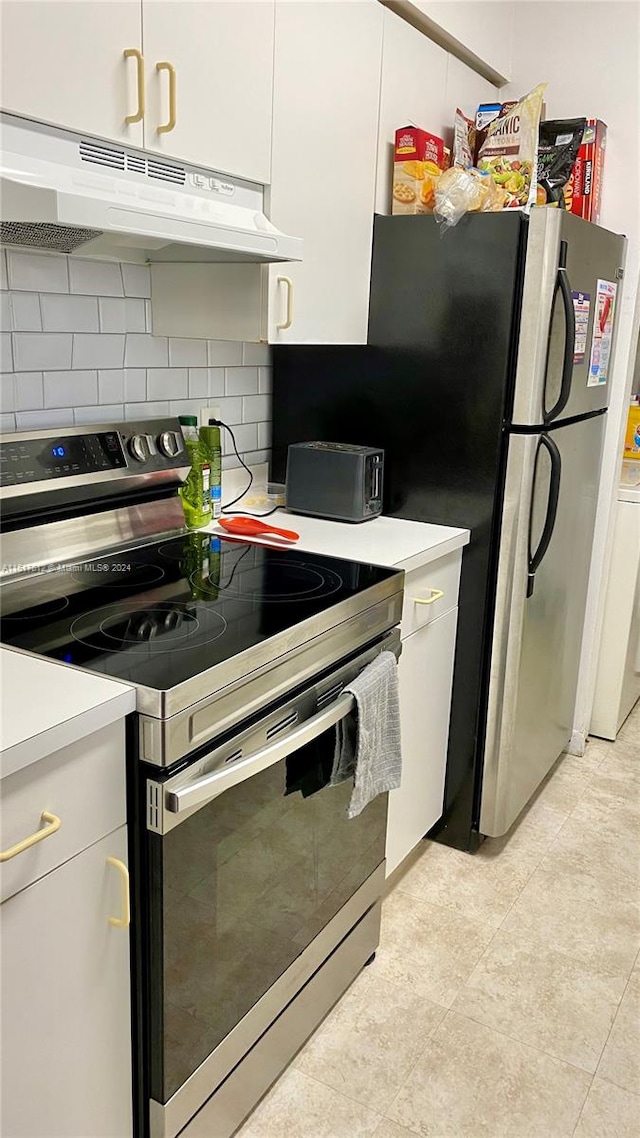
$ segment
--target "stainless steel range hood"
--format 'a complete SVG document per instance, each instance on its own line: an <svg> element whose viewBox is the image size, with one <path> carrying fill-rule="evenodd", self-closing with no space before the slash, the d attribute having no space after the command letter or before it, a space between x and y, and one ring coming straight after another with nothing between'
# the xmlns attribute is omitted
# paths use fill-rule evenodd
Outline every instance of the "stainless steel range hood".
<svg viewBox="0 0 640 1138"><path fill-rule="evenodd" d="M229 177L156 154L2 113L0 117L1 140L0 177L0 244L112 259L157 262L272 262L301 260L302 240L285 235L274 227L263 212L264 187L257 184Z"/></svg>

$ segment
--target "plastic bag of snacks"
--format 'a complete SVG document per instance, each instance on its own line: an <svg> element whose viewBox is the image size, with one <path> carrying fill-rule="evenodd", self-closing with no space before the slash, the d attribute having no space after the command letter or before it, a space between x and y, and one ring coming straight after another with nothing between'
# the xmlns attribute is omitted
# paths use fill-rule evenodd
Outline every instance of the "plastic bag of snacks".
<svg viewBox="0 0 640 1138"><path fill-rule="evenodd" d="M556 205L560 208L565 208L564 188L569 182L582 141L587 122L586 118L562 120L548 120L540 123L537 162L537 182L536 205Z"/></svg>
<svg viewBox="0 0 640 1138"><path fill-rule="evenodd" d="M436 220L446 228L456 225L465 212L491 212L500 211L504 208L507 196L505 191L496 184L488 173L484 173L473 167L465 170L454 166L442 174L435 189L435 208L434 213Z"/></svg>
<svg viewBox="0 0 640 1138"><path fill-rule="evenodd" d="M466 116L458 107L455 112L453 150L453 166L465 169L474 166L474 156L476 141L476 127L474 121Z"/></svg>
<svg viewBox="0 0 640 1138"><path fill-rule="evenodd" d="M528 208L535 202L538 141L538 137L545 84L540 84L513 106L507 114L492 121L487 128L487 135L479 150L478 167L480 171L489 173L497 185L503 189L507 195L504 208Z"/></svg>

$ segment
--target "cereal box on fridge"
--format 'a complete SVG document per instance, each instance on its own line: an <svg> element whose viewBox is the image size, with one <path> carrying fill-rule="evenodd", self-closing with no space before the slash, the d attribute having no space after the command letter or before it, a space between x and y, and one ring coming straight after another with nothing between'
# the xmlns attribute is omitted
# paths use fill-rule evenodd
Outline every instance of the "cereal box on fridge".
<svg viewBox="0 0 640 1138"><path fill-rule="evenodd" d="M434 188L437 180L450 163L450 152L439 137L419 128L409 126L397 130L395 136L394 165L392 199L392 214L432 213L435 202Z"/></svg>
<svg viewBox="0 0 640 1138"><path fill-rule="evenodd" d="M598 224L600 220L602 188L607 130L606 124L600 120L587 119L582 141L578 152L570 179L564 190L565 205L568 210L587 220Z"/></svg>

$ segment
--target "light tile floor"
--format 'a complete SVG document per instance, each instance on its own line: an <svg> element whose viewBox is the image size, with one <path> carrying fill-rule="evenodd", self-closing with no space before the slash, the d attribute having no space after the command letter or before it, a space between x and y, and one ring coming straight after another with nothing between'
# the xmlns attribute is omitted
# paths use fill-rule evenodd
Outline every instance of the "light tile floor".
<svg viewBox="0 0 640 1138"><path fill-rule="evenodd" d="M243 1138L411 1138L640 1138L640 705L612 744L592 739L583 758L564 756L507 838L486 841L474 857L434 843L423 844L384 902L381 944L373 964L364 970L238 1133Z"/></svg>

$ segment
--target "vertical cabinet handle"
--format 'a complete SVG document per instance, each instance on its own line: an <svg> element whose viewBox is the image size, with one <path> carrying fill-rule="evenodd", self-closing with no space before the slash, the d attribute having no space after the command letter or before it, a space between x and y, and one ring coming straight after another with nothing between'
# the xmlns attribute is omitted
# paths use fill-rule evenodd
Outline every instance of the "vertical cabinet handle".
<svg viewBox="0 0 640 1138"><path fill-rule="evenodd" d="M283 284L286 286L287 293L285 321L276 325L276 330L285 330L291 327L293 319L293 283L290 277L286 276L278 276L277 281L278 285Z"/></svg>
<svg viewBox="0 0 640 1138"><path fill-rule="evenodd" d="M108 922L115 927L120 928L127 928L130 923L130 905L129 876L128 867L119 859L111 856L106 859L107 864L117 869L121 876L122 896L122 913L121 917L117 917L109 916Z"/></svg>
<svg viewBox="0 0 640 1138"><path fill-rule="evenodd" d="M0 852L0 863L9 860L37 844L41 841L53 835L61 827L61 818L44 810L41 815L41 821L47 823L44 827L18 842L14 845Z"/></svg>
<svg viewBox="0 0 640 1138"><path fill-rule="evenodd" d="M174 65L167 61L156 62L156 69L159 74L162 71L167 71L169 78L169 118L167 122L157 126L157 133L160 134L170 132L175 128L176 122L176 71Z"/></svg>
<svg viewBox="0 0 640 1138"><path fill-rule="evenodd" d="M125 124L134 124L142 120L145 113L145 92L144 69L144 58L141 52L135 48L124 49L123 55L124 59L135 58L137 66L137 97L138 103L137 110L134 114L126 116L124 120Z"/></svg>

